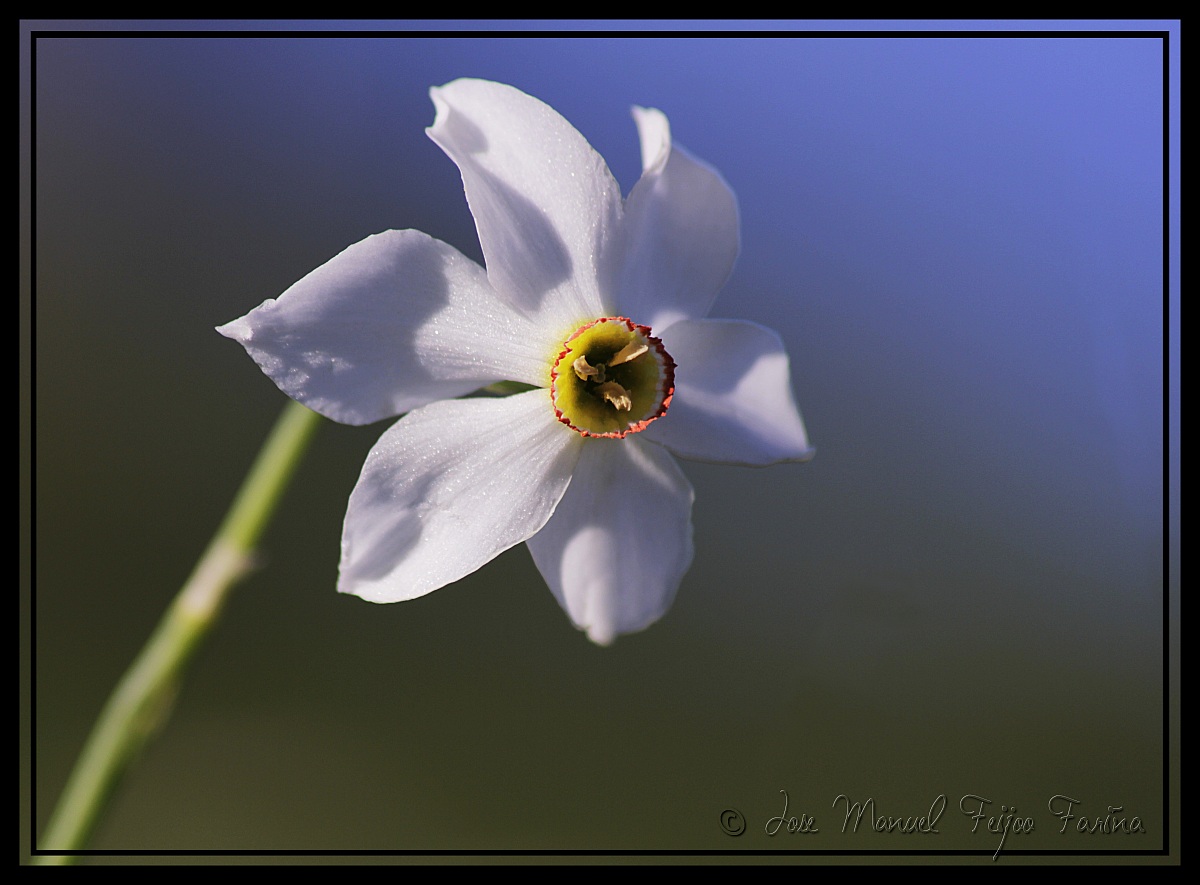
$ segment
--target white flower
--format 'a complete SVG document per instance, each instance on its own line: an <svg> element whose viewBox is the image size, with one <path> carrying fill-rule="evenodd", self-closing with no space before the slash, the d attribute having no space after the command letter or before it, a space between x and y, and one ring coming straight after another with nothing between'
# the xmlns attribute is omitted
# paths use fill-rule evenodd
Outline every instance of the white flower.
<svg viewBox="0 0 1200 885"><path fill-rule="evenodd" d="M602 158L571 125L547 105L507 85L465 78L431 90L437 116L428 134L459 167L486 261L486 271L446 244L413 230L384 232L353 245L286 291L218 331L238 341L285 393L333 420L360 425L408 412L383 434L368 456L345 517L338 590L380 603L417 598L471 573L503 551L524 541L549 586L572 620L598 644L647 626L665 614L692 559L691 486L672 457L755 466L807 458L812 454L791 392L788 358L777 333L750 322L703 319L732 269L739 247L737 201L720 175L672 144L666 117L658 110L634 108L644 174L625 201ZM502 398L456 398L503 379L538 388Z"/></svg>

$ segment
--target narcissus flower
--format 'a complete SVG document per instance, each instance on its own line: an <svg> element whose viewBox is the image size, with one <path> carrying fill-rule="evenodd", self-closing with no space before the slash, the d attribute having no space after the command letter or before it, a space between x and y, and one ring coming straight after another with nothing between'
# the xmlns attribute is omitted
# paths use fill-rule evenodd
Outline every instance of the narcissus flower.
<svg viewBox="0 0 1200 885"><path fill-rule="evenodd" d="M507 85L465 78L430 91L437 113L428 134L459 167L485 258L486 270L444 243L412 230L384 232L350 247L273 299L218 330L239 342L286 394L335 421L359 425L406 413L374 445L351 496L344 524L339 590L379 603L414 599L464 577L512 546L526 542L544 579L573 622L600 644L650 625L667 611L692 557L691 486L673 457L754 466L807 459L812 453L792 394L787 355L777 333L751 322L704 319L733 266L740 244L735 196L717 173L672 143L667 118L659 110L634 108L644 173L625 201L604 161L570 124L547 105ZM502 398L455 398L502 380L536 388Z"/></svg>

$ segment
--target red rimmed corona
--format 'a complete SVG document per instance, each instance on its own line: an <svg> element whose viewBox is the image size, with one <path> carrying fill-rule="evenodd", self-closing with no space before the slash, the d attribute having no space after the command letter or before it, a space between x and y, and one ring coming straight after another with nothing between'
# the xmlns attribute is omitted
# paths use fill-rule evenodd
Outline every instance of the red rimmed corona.
<svg viewBox="0 0 1200 885"><path fill-rule="evenodd" d="M565 341L551 368L551 395L557 419L585 437L620 438L639 432L666 413L674 393L674 372L676 365L658 338L652 336L650 327L638 324L625 317L601 317L580 326Z"/></svg>

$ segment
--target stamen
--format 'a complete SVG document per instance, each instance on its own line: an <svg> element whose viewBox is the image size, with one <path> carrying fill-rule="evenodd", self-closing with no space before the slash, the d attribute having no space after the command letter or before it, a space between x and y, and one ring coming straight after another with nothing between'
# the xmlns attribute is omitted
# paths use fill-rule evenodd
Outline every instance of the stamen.
<svg viewBox="0 0 1200 885"><path fill-rule="evenodd" d="M579 356L573 363L573 369L578 378L585 381L591 378L595 377L597 381L604 381L604 366L596 367L591 366L587 361L586 356Z"/></svg>
<svg viewBox="0 0 1200 885"><path fill-rule="evenodd" d="M620 385L612 381L608 381L595 387L595 393L618 410L629 411L632 407L632 400L628 391Z"/></svg>
<svg viewBox="0 0 1200 885"><path fill-rule="evenodd" d="M644 343L636 341L630 341L608 361L607 366L613 367L633 360L640 356L648 351L648 346Z"/></svg>

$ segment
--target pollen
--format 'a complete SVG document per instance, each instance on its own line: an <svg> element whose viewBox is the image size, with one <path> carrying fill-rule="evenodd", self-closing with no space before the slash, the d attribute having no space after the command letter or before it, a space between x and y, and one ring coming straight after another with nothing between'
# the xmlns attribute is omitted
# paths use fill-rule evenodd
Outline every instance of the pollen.
<svg viewBox="0 0 1200 885"><path fill-rule="evenodd" d="M600 365L599 369L588 364L586 356L581 356L572 363L574 371L580 380L586 381L592 379L602 382L604 381L604 367Z"/></svg>
<svg viewBox="0 0 1200 885"><path fill-rule="evenodd" d="M609 366L615 366L629 362L639 357L648 351L648 345L640 342L631 341L608 361Z"/></svg>
<svg viewBox="0 0 1200 885"><path fill-rule="evenodd" d="M567 337L551 368L551 392L557 419L586 437L620 438L640 431L665 414L674 393L674 363L659 339L652 336L650 328L623 317L605 317L584 324Z"/></svg>
<svg viewBox="0 0 1200 885"><path fill-rule="evenodd" d="M595 387L594 393L618 410L630 411L632 407L632 401L628 391L615 382L609 381Z"/></svg>

